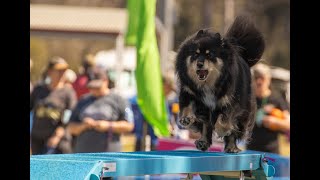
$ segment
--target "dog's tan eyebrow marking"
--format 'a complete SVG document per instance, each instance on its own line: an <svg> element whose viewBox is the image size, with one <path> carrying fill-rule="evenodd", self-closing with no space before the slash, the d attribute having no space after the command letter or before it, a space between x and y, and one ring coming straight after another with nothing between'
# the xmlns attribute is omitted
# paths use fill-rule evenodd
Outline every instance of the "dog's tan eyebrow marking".
<svg viewBox="0 0 320 180"><path fill-rule="evenodd" d="M207 54L211 51L208 50L206 50L206 54Z"/></svg>
<svg viewBox="0 0 320 180"><path fill-rule="evenodd" d="M197 48L196 53L200 53L200 50L198 49Z"/></svg>

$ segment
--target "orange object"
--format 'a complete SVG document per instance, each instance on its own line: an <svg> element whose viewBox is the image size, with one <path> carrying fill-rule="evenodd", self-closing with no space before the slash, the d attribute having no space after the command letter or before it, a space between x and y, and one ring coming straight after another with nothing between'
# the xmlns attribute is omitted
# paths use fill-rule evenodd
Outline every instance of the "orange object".
<svg viewBox="0 0 320 180"><path fill-rule="evenodd" d="M284 120L284 116L283 112L279 109L277 108L273 108L270 113L270 115L275 117L279 119L280 120ZM271 125L270 128L272 130L278 130L279 128L279 127L275 125Z"/></svg>
<svg viewBox="0 0 320 180"><path fill-rule="evenodd" d="M172 113L173 113L177 114L179 111L179 104L177 103L173 103L172 106Z"/></svg>

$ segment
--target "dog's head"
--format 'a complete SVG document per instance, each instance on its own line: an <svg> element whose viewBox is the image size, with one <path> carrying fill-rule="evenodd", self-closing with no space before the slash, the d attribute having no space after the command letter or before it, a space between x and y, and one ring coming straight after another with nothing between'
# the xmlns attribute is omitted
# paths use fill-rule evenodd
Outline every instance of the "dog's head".
<svg viewBox="0 0 320 180"><path fill-rule="evenodd" d="M222 38L219 33L214 32L209 29L201 30L189 37L181 44L177 55L176 64L176 69L178 77L182 82L200 87L207 85L213 86L219 77L224 77L225 73L233 74L233 77L237 75L235 66L235 62L240 63L244 63L251 67L259 61L264 51L265 44L264 39L261 33L250 18L245 16L238 16L230 27L225 36Z"/></svg>
<svg viewBox="0 0 320 180"><path fill-rule="evenodd" d="M177 59L177 69L180 69L181 73L187 73L188 77L198 86L201 86L205 84L209 84L213 85L214 83L220 75L222 69L225 64L224 60L221 57L223 42L219 33L210 32L209 30L200 30L188 39L181 45L179 53Z"/></svg>

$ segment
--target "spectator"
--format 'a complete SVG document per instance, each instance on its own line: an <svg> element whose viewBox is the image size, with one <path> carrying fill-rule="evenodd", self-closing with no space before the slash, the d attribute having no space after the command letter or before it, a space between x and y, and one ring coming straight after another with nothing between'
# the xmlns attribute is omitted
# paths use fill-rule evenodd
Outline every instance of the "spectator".
<svg viewBox="0 0 320 180"><path fill-rule="evenodd" d="M185 137L183 137L185 133L183 132L186 131L181 128L183 127L179 127L177 123L178 114L179 112L178 97L175 84L174 73L172 73L168 72L167 74L162 76L163 86L166 103L169 121L170 121L170 127L171 135L179 139L185 139Z"/></svg>
<svg viewBox="0 0 320 180"><path fill-rule="evenodd" d="M85 56L82 62L82 64L80 68L80 72L77 77L73 84L72 84L75 91L76 91L77 97L78 99L83 95L87 93L89 93L89 89L87 88L87 84L90 79L90 74L92 70L96 65L95 59L93 55L89 54Z"/></svg>
<svg viewBox="0 0 320 180"><path fill-rule="evenodd" d="M32 154L42 154L47 153L49 149L53 149L56 151L53 153L64 153L71 152L69 147L62 140L67 134L64 127L65 122L70 114L71 109L75 106L76 102L76 97L75 93L73 89L65 85L64 73L68 68L68 64L63 58L59 57L54 57L49 61L46 72L47 76L47 83L42 83L35 86L30 98L30 111L33 111L33 123L31 133L31 142Z"/></svg>
<svg viewBox="0 0 320 180"><path fill-rule="evenodd" d="M134 122L134 128L133 132L134 132L136 138L135 147L135 151L145 151L143 143L143 139L144 135L143 133L144 123L146 123L146 129L147 127L146 135L149 135L151 139L150 150L156 150L156 149L158 142L158 137L156 136L152 127L148 122L146 122L137 102L137 96L133 96L135 97L130 98L131 107L133 112Z"/></svg>
<svg viewBox="0 0 320 180"><path fill-rule="evenodd" d="M69 130L75 138L74 147L74 152L78 153L83 152L99 152L114 151L116 152L121 151L120 136L121 133L127 133L132 131L134 126L133 121L132 112L128 105L128 102L121 97L113 93L108 87L109 79L106 71L96 68L92 72L90 81L87 86L90 91L90 93L81 97L72 114L68 127Z"/></svg>
<svg viewBox="0 0 320 180"><path fill-rule="evenodd" d="M287 133L290 129L290 117L288 105L286 101L282 96L276 97L272 92L270 88L271 74L269 66L260 63L254 66L253 69L254 82L256 95L257 107L257 111L256 124L253 130L251 143L250 141L246 149L275 153L279 154L279 144L278 137L279 133Z"/></svg>
<svg viewBox="0 0 320 180"><path fill-rule="evenodd" d="M72 70L71 69L67 69L65 73L65 76L66 84L71 86L72 88L72 85L75 81L77 77L76 73Z"/></svg>

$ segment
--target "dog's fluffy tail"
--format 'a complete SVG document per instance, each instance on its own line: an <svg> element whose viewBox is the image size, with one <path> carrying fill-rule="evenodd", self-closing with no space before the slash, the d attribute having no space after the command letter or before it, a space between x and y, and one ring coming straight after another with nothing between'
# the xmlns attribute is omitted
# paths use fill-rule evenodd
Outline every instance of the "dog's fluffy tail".
<svg viewBox="0 0 320 180"><path fill-rule="evenodd" d="M249 67L250 67L256 64L260 59L263 53L265 48L265 44L264 39L261 32L255 27L255 25L251 19L247 16L238 16L228 30L226 34L225 39L228 39L238 47L239 47L238 50L242 58L248 63Z"/></svg>

